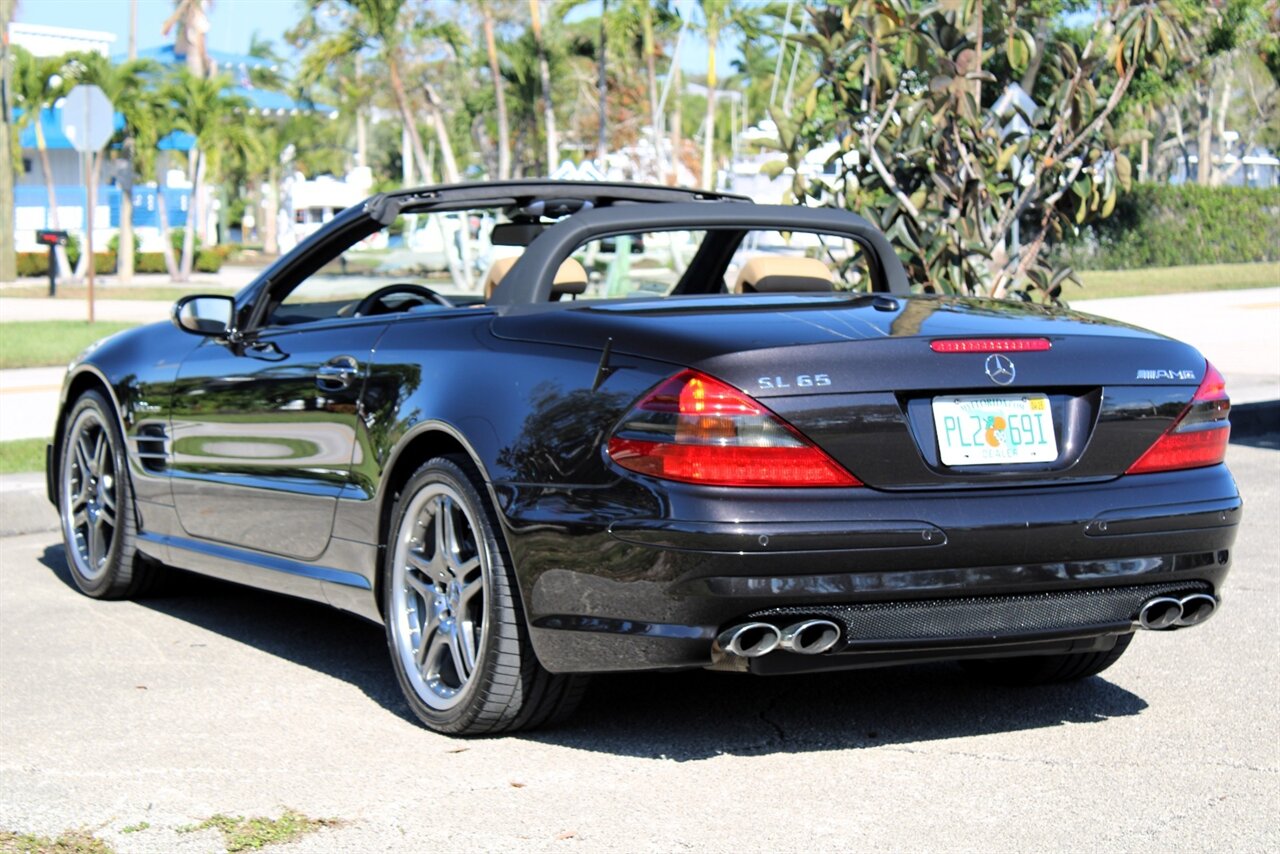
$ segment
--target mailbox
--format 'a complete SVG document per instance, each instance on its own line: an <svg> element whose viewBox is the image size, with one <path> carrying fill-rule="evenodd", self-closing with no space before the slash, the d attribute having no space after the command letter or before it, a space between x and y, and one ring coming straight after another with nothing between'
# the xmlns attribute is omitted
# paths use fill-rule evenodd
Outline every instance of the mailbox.
<svg viewBox="0 0 1280 854"><path fill-rule="evenodd" d="M68 236L68 232L61 230L38 230L36 233L36 241L42 245L50 247L67 245Z"/></svg>

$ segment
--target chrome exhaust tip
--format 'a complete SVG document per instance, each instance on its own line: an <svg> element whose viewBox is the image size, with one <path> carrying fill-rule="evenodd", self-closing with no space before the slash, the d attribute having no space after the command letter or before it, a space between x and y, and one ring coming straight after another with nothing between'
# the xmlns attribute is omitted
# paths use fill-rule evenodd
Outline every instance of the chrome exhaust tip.
<svg viewBox="0 0 1280 854"><path fill-rule="evenodd" d="M776 626L761 622L752 622L738 625L725 630L717 638L716 643L723 652L746 658L752 658L764 655L777 649L782 639L781 632Z"/></svg>
<svg viewBox="0 0 1280 854"><path fill-rule="evenodd" d="M782 631L779 647L785 651L808 655L823 653L835 646L841 635L841 629L834 623L828 620L815 619L800 622L787 627Z"/></svg>
<svg viewBox="0 0 1280 854"><path fill-rule="evenodd" d="M1180 600L1164 596L1153 598L1144 603L1138 614L1138 623L1143 629L1152 630L1162 630L1167 629L1179 623L1183 616L1183 606Z"/></svg>
<svg viewBox="0 0 1280 854"><path fill-rule="evenodd" d="M1199 593L1188 595L1180 600L1181 614L1175 625L1179 627L1187 627L1197 625L1204 622L1215 613L1218 605L1216 598L1208 594Z"/></svg>

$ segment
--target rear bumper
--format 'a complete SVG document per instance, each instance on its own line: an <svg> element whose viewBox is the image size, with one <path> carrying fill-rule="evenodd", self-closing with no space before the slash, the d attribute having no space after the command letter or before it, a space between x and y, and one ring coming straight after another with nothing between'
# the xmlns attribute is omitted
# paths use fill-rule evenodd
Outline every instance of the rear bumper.
<svg viewBox="0 0 1280 854"><path fill-rule="evenodd" d="M1228 571L1242 506L1235 484L1224 465L1191 471L1125 477L1109 483L1048 488L897 494L864 490L753 491L745 501L742 492L664 485L660 498L603 504L591 493L506 491L503 503L507 532L536 651L545 667L562 673L706 666L712 662L712 642L723 627L770 609L821 609L839 606L979 598L994 604L997 598L1190 582L1217 596ZM1043 644L1088 643L1132 629L1132 615L1099 623L1082 618L1055 626L1001 627L977 637L931 636L880 640L861 649L843 646L819 657L823 666L855 666L850 654L881 663L930 657L961 657L977 646L1042 648Z"/></svg>

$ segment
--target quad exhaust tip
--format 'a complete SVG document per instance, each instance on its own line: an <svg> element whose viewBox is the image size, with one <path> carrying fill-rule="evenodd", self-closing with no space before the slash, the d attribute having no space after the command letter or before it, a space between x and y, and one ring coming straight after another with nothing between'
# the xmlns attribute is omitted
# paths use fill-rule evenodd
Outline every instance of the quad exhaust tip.
<svg viewBox="0 0 1280 854"><path fill-rule="evenodd" d="M782 631L779 647L784 650L801 654L811 655L825 652L831 649L839 640L841 632L836 624L828 620L814 619L793 624Z"/></svg>
<svg viewBox="0 0 1280 854"><path fill-rule="evenodd" d="M1203 593L1197 593L1178 598L1163 596L1155 597L1144 603L1139 612L1137 623L1141 628L1149 630L1163 630L1193 626L1204 622L1217 611L1218 601L1214 596Z"/></svg>
<svg viewBox="0 0 1280 854"><path fill-rule="evenodd" d="M750 622L731 627L720 634L717 639L717 645L726 653L747 658L759 657L775 650L781 642L782 634L777 627L767 623L757 622Z"/></svg>
<svg viewBox="0 0 1280 854"><path fill-rule="evenodd" d="M782 629L769 623L759 622L744 623L727 629L717 637L716 643L720 650L731 655L747 658L759 657L779 649L805 655L814 655L828 651L837 644L841 636L841 630L835 623L828 620L814 619L798 622Z"/></svg>

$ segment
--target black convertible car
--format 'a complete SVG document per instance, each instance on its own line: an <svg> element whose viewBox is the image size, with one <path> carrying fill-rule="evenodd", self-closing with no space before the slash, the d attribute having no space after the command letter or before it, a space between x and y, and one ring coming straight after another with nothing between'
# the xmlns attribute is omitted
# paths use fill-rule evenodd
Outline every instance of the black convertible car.
<svg viewBox="0 0 1280 854"><path fill-rule="evenodd" d="M1218 606L1242 505L1225 465L1229 403L1220 374L1192 347L1146 331L1042 305L913 293L902 265L877 228L849 212L758 205L729 195L659 187L532 181L434 187L383 194L343 212L235 296L185 296L168 323L127 331L97 344L72 363L48 460L49 496L59 509L73 579L90 597L136 596L167 565L327 603L384 624L394 670L413 710L429 728L456 734L494 733L551 722L573 709L590 672L693 668L780 674L955 658L983 678L1023 684L1088 677L1118 660L1137 629L1172 630L1204 622Z"/></svg>

